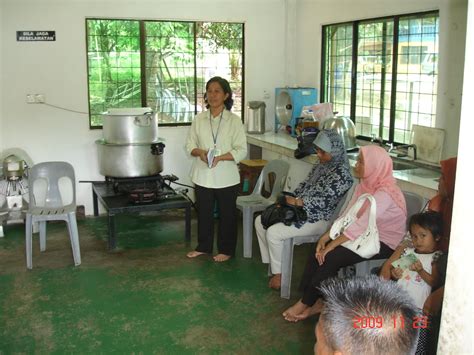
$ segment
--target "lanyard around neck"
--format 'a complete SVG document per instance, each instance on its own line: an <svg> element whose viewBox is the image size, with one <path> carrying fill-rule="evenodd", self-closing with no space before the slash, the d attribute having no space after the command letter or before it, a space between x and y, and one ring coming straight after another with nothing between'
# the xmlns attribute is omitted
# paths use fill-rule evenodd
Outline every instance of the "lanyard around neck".
<svg viewBox="0 0 474 355"><path fill-rule="evenodd" d="M211 130L212 135L213 139L214 147L216 147L216 144L219 130L223 114L224 110L221 113L219 118L219 122L215 136L212 125L211 112L209 109L209 118Z"/></svg>

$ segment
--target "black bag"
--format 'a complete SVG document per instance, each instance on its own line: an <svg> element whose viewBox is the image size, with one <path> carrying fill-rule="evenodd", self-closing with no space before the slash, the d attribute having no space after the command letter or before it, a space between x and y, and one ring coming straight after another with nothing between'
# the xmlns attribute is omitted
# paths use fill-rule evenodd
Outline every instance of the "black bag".
<svg viewBox="0 0 474 355"><path fill-rule="evenodd" d="M288 226L295 222L303 222L307 220L307 215L305 210L301 206L287 205L285 196L289 195L294 197L294 194L284 192L277 198L277 202L269 206L262 212L261 217L261 222L264 229L267 229L274 224L281 222Z"/></svg>
<svg viewBox="0 0 474 355"><path fill-rule="evenodd" d="M298 143L297 148L294 152L295 159L301 159L306 156L316 153L316 148L313 143L317 135L321 131L315 127L305 127L301 133L301 135L297 136L297 141Z"/></svg>

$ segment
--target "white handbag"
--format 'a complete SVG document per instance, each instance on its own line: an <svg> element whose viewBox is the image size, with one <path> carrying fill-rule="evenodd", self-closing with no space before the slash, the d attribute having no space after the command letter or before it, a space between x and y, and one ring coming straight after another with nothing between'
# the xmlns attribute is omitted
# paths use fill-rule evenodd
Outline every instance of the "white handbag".
<svg viewBox="0 0 474 355"><path fill-rule="evenodd" d="M334 240L343 233L345 229L357 220L357 214L367 199L370 203L370 208L368 224L366 231L360 235L357 239L345 242L341 245L364 258L370 258L380 252L380 245L378 229L376 223L376 202L373 196L367 193L361 195L355 203L349 209L346 214L338 218L331 227L329 237Z"/></svg>

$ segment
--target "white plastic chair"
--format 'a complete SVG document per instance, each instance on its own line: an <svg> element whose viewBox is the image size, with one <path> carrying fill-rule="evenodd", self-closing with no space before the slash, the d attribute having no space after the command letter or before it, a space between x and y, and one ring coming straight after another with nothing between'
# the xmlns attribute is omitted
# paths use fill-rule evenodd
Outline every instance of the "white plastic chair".
<svg viewBox="0 0 474 355"><path fill-rule="evenodd" d="M243 217L243 256L246 258L252 258L252 248L253 233L254 213L256 212L263 211L267 206L275 202L278 195L283 189L284 187L290 166L288 162L281 160L274 160L267 163L262 170L251 195L238 197L236 203L237 208L242 211ZM261 194L264 184L269 187L269 174L275 173L275 179L270 198L266 198Z"/></svg>
<svg viewBox="0 0 474 355"><path fill-rule="evenodd" d="M294 246L304 244L317 242L323 234L319 234L308 236L303 236L290 238L283 240L283 246L281 262L281 283L280 294L281 298L290 299L292 273L293 259ZM332 225L333 221L339 216L339 213L345 209L353 194L356 183L355 182L352 186L341 199L336 208L331 218L328 222L328 228Z"/></svg>
<svg viewBox="0 0 474 355"><path fill-rule="evenodd" d="M32 269L32 242L33 224L39 221L40 245L40 251L46 251L46 222L54 220L64 220L67 224L73 253L74 263L77 266L81 264L81 260L79 240L76 216L76 203L75 174L72 165L66 162L45 162L34 165L29 171L29 208L26 214L26 260L28 269ZM72 194L71 202L64 204L65 192L70 190ZM45 185L46 191L41 188L41 184Z"/></svg>
<svg viewBox="0 0 474 355"><path fill-rule="evenodd" d="M422 211L426 204L426 199L419 195L411 192L403 191L406 203L407 211L407 228L411 216ZM368 260L358 263L354 265L355 271L355 276L362 276L371 274L374 269L380 268L387 259L377 259L375 260Z"/></svg>

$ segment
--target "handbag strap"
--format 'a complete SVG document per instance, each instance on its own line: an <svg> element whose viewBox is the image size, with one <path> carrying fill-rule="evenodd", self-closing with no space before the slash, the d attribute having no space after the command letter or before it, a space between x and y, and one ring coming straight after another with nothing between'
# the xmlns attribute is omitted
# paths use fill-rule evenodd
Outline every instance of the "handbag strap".
<svg viewBox="0 0 474 355"><path fill-rule="evenodd" d="M369 231L377 228L376 223L376 203L375 199L371 194L366 193L359 196L355 203L347 210L346 214L338 218L333 224L331 231L335 228L341 228L341 229L331 234L330 232L330 238L334 239L338 236L350 225L357 219L357 214L362 207L365 201L368 200L370 204L368 223L367 227L363 235Z"/></svg>
<svg viewBox="0 0 474 355"><path fill-rule="evenodd" d="M370 203L370 207L368 224L367 229L376 227L376 202L374 197L370 194L364 194L360 196L364 196L364 200L368 200Z"/></svg>
<svg viewBox="0 0 474 355"><path fill-rule="evenodd" d="M365 193L361 195L360 195L354 205L350 207L349 212L348 210L348 215L351 214L353 220L355 220L357 215L357 214L362 207L366 200L370 202L370 207L368 223L367 229L371 228L376 227L376 203L375 199L371 194Z"/></svg>

